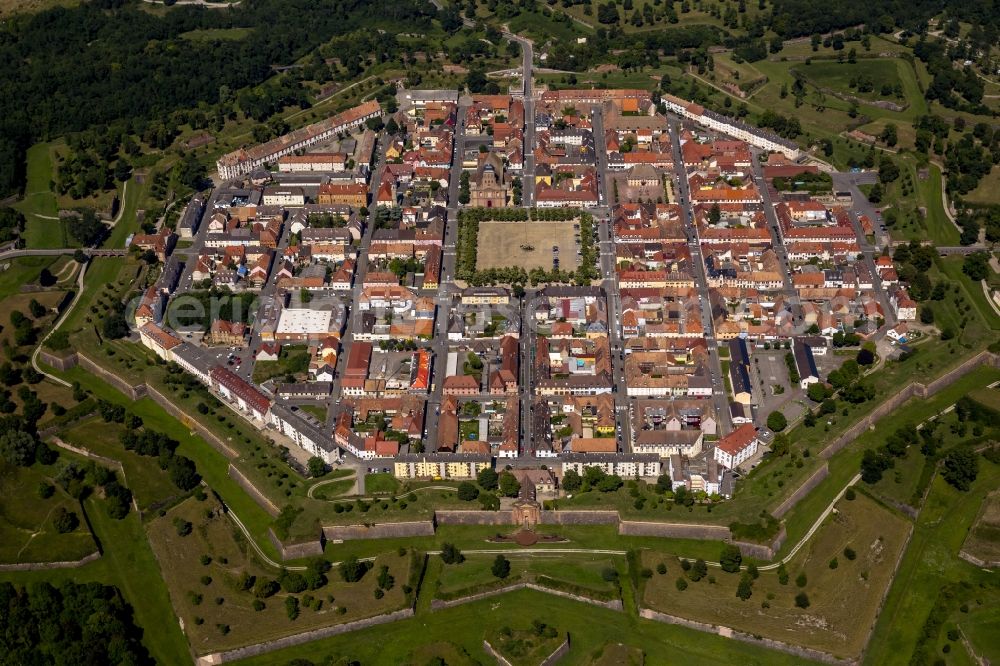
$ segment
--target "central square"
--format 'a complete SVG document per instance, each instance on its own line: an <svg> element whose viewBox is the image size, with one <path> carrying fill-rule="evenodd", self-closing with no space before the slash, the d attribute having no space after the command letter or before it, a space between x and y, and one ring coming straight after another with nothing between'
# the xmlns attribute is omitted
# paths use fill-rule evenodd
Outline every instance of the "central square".
<svg viewBox="0 0 1000 666"><path fill-rule="evenodd" d="M527 271L538 268L548 271L556 267L565 271L575 271L579 265L581 256L580 227L579 219L564 221L483 221L479 223L476 263L476 270L486 270L494 268L519 267Z"/></svg>

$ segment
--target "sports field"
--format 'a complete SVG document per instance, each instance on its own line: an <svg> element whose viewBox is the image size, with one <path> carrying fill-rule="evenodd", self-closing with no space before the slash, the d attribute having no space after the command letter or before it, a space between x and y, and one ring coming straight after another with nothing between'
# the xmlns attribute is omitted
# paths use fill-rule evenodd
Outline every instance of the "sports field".
<svg viewBox="0 0 1000 666"><path fill-rule="evenodd" d="M476 270L509 267L519 267L528 271L538 268L549 271L553 268L554 246L558 246L559 269L573 271L578 267L579 259L577 252L580 246L574 237L574 225L579 221L484 221L479 223Z"/></svg>

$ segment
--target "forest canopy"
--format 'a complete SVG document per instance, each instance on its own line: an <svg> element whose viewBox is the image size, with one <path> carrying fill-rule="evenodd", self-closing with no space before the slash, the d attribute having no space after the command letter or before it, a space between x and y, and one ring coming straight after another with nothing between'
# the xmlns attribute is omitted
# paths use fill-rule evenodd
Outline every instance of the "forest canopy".
<svg viewBox="0 0 1000 666"><path fill-rule="evenodd" d="M141 641L142 630L134 624L132 607L126 602L117 588L96 583L77 584L67 581L57 588L46 582L33 584L26 588L3 582L0 586L0 653L5 664L63 664L67 665L102 664L124 664L143 665L154 663Z"/></svg>
<svg viewBox="0 0 1000 666"><path fill-rule="evenodd" d="M239 9L225 11L188 6L175 7L160 17L144 10L137 0L93 0L71 8L58 7L12 19L0 30L0 88L5 91L0 101L0 197L24 188L24 151L35 142L99 126L111 126L142 136L149 121L164 122L173 111L196 108L200 103L213 104L248 87L258 85L273 74L272 65L288 65L334 37L362 28L382 27L414 30L427 25L437 11L425 0L243 0ZM181 36L191 30L249 27L248 36L238 40L221 39L192 42Z"/></svg>

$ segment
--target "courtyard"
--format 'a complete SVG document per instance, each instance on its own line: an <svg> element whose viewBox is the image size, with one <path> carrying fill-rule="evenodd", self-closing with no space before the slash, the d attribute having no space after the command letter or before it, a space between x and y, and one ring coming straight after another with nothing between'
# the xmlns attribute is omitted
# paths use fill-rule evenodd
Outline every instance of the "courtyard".
<svg viewBox="0 0 1000 666"><path fill-rule="evenodd" d="M560 270L575 271L580 263L579 219L564 221L483 221L479 223L476 263L476 270L486 270L495 268L518 267L528 271L535 269L553 270L554 260L558 256ZM558 254L552 249L557 246Z"/></svg>

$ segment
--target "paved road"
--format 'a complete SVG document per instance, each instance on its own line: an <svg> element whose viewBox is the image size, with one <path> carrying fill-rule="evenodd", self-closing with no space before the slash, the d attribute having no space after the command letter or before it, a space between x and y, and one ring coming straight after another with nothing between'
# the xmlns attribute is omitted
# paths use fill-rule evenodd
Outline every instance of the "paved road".
<svg viewBox="0 0 1000 666"><path fill-rule="evenodd" d="M622 308L616 268L616 252L614 243L610 208L613 204L613 191L609 175L605 132L603 124L603 108L595 105L592 116L592 124L598 170L599 202L604 205L594 213L597 221L597 239L600 251L600 268L602 276L602 285L607 294L609 339L615 407L617 446L619 452L631 451L632 445L630 402L627 391L624 366L624 344L621 325Z"/></svg>
<svg viewBox="0 0 1000 666"><path fill-rule="evenodd" d="M368 255L375 226L377 207L373 198L357 258L354 282L350 293L348 325L341 339L341 351L337 361L337 371L331 396L341 396L342 379L353 342L353 334L360 324L360 314L355 307L359 301L368 270ZM376 165L369 181L371 190L376 192L386 165L385 151L388 146L384 133L380 133L375 147L376 157ZM327 427L332 432L333 425L340 409L328 409Z"/></svg>
<svg viewBox="0 0 1000 666"><path fill-rule="evenodd" d="M687 231L689 249L701 305L703 327L707 340L710 371L713 383L713 402L717 415L717 421L721 427L720 434L726 434L732 430L731 416L729 410L729 398L724 387L722 369L711 310L710 292L696 226L693 219L687 175L680 149L680 123L676 117L671 116L668 121L670 130L677 189Z"/></svg>
<svg viewBox="0 0 1000 666"><path fill-rule="evenodd" d="M443 398L443 387L447 357L449 349L447 333L452 306L453 294L458 291L454 284L457 260L456 247L458 232L459 188L462 171L462 164L466 141L465 127L467 112L472 100L464 95L460 100L457 112L452 165L449 177L448 199L444 242L442 248L441 274L435 299L437 307L434 334L431 344L434 354L433 375L433 389L426 405L424 449L431 452L437 449L440 406Z"/></svg>
<svg viewBox="0 0 1000 666"><path fill-rule="evenodd" d="M58 328L61 323L67 318L69 314L77 305L83 293L84 285L84 279L89 263L86 263L81 266L77 281L77 290L72 302L59 316L33 352L31 358L32 367L38 372L57 384L67 387L73 386L68 382L47 372L40 367L37 360L43 344Z"/></svg>

